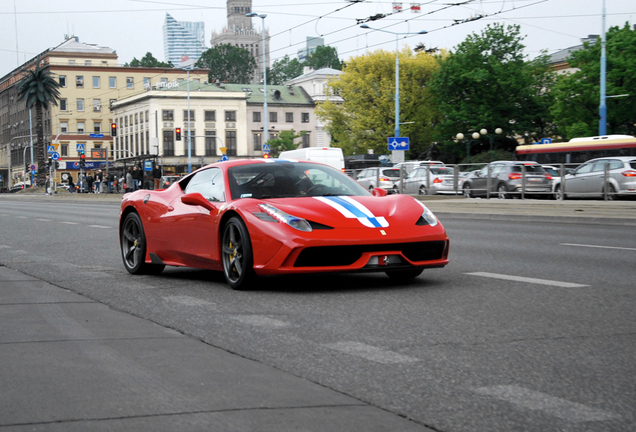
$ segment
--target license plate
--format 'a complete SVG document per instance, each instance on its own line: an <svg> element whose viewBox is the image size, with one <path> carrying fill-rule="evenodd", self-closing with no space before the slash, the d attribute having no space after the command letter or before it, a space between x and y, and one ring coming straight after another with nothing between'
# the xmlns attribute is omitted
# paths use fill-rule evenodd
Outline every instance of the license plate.
<svg viewBox="0 0 636 432"><path fill-rule="evenodd" d="M536 178L529 178L528 181L531 182L538 182L542 181L542 179Z"/></svg>

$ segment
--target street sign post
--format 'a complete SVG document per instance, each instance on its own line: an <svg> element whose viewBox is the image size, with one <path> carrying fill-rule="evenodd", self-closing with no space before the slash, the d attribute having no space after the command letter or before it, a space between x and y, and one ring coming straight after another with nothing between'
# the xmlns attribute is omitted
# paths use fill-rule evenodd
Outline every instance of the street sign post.
<svg viewBox="0 0 636 432"><path fill-rule="evenodd" d="M410 150L410 142L409 137L392 137L388 138L388 149L392 151L399 150Z"/></svg>

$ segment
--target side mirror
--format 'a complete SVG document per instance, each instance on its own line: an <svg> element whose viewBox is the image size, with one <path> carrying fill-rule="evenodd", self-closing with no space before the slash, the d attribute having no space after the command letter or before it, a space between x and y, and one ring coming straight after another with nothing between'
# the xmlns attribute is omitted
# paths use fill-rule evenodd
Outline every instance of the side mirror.
<svg viewBox="0 0 636 432"><path fill-rule="evenodd" d="M181 197L181 201L186 205L201 206L212 212L216 210L216 207L209 201L200 194L199 192L187 194Z"/></svg>
<svg viewBox="0 0 636 432"><path fill-rule="evenodd" d="M385 189L379 188L374 188L372 191L372 195L375 197L383 197L388 195L388 193Z"/></svg>

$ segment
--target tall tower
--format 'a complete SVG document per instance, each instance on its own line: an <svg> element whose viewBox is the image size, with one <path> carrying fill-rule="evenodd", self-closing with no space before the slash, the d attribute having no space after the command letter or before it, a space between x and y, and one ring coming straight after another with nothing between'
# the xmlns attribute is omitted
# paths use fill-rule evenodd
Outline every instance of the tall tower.
<svg viewBox="0 0 636 432"><path fill-rule="evenodd" d="M204 22L180 22L175 20L170 14L166 13L165 22L163 28L165 62L171 62L175 67L186 57L192 60L198 60L205 49L204 44Z"/></svg>
<svg viewBox="0 0 636 432"><path fill-rule="evenodd" d="M257 66L254 73L252 84L258 83L262 81L264 68L269 66L270 61L269 44L270 39L269 32L265 29L259 29L253 25L252 18L245 16L252 11L252 0L227 0L227 26L224 27L221 32L212 31L210 42L212 47L223 44L230 44L234 46L248 50L255 59ZM263 66L263 48L266 50L266 64ZM265 47L262 46L263 31L265 31ZM259 26L262 22L261 18L257 18Z"/></svg>

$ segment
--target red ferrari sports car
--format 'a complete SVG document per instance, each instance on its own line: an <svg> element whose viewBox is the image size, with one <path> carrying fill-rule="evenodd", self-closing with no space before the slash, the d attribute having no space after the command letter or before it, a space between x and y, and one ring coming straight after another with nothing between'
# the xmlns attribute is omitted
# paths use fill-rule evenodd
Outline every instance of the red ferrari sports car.
<svg viewBox="0 0 636 432"><path fill-rule="evenodd" d="M442 225L427 207L411 196L397 194L388 196L383 189L376 189L371 193L342 172L324 164L278 159L221 161L199 169L164 190L140 190L124 195L121 206L119 233L124 266L132 274L160 273L166 265L191 267L223 271L228 284L235 289L250 288L258 276L323 272L382 271L392 278L405 279L417 277L425 268L438 268L448 264L449 239Z"/></svg>

